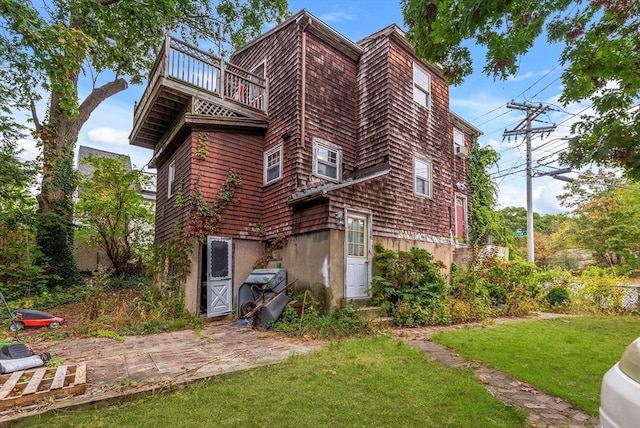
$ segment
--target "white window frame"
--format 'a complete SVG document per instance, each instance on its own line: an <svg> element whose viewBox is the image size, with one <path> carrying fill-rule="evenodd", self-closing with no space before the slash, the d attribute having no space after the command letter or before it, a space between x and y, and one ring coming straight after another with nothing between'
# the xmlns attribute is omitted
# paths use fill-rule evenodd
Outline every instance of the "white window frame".
<svg viewBox="0 0 640 428"><path fill-rule="evenodd" d="M430 160L416 156L414 156L414 164L413 185L414 193L417 195L423 196L428 198L432 198L433 178L433 164ZM425 193L418 191L418 179L426 183L422 186L426 188ZM421 170L426 169L426 173Z"/></svg>
<svg viewBox="0 0 640 428"><path fill-rule="evenodd" d="M264 153L263 164L263 179L264 185L270 184L282 179L282 167L283 161L282 148L282 144L272 148ZM273 178L269 180L268 175L269 170L277 165L278 171L277 177ZM277 153L278 162L271 165L269 165L269 157Z"/></svg>
<svg viewBox="0 0 640 428"><path fill-rule="evenodd" d="M429 73L417 64L413 63L413 100L420 105L428 109L430 108L431 102L431 79Z"/></svg>
<svg viewBox="0 0 640 428"><path fill-rule="evenodd" d="M260 88L260 89L253 84L249 84L249 102L251 106L258 107L261 103L262 99L264 96L265 91ZM265 58L251 70L251 73L260 77L266 80L266 76L267 62ZM256 72L262 67L262 73Z"/></svg>
<svg viewBox="0 0 640 428"><path fill-rule="evenodd" d="M174 194L175 178L175 172L176 162L174 159L169 165L168 172L168 176L167 185L168 189L167 198L171 198Z"/></svg>
<svg viewBox="0 0 640 428"><path fill-rule="evenodd" d="M465 147L464 136L464 132L454 127L453 130L453 137L454 151L456 147Z"/></svg>
<svg viewBox="0 0 640 428"><path fill-rule="evenodd" d="M342 147L316 137L313 138L313 174L318 177L335 182L340 182L342 175ZM335 166L336 172L336 176L334 177L320 173L318 170L321 164ZM335 153L335 163L319 159L319 149L323 149L330 153Z"/></svg>

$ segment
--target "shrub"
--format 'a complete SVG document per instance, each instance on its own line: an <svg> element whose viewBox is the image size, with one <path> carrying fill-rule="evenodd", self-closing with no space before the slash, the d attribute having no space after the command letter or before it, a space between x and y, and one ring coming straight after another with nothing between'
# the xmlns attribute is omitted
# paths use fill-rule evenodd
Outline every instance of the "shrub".
<svg viewBox="0 0 640 428"><path fill-rule="evenodd" d="M358 308L353 305L349 305L327 316L321 316L313 305L305 306L305 310L299 318L297 312L291 307L288 304L277 321L268 323L266 327L291 335L325 339L367 335L372 333L372 329L370 325L367 321L358 315Z"/></svg>
<svg viewBox="0 0 640 428"><path fill-rule="evenodd" d="M568 291L562 287L553 287L548 293L546 297L547 302L552 306L564 306L570 304L570 299Z"/></svg>
<svg viewBox="0 0 640 428"><path fill-rule="evenodd" d="M407 251L396 251L384 248L380 243L375 246L375 259L377 273L372 280L373 301L378 305L389 315L393 317L396 324L403 326L417 326L434 323L443 324L450 322L446 309L446 303L445 282L440 272L444 266L433 258L432 254L425 250L414 247Z"/></svg>

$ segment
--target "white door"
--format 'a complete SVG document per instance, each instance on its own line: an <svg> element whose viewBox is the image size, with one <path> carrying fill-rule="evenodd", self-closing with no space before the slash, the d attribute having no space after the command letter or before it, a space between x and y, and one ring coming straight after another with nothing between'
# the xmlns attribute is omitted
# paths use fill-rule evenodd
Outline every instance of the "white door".
<svg viewBox="0 0 640 428"><path fill-rule="evenodd" d="M232 240L223 238L208 237L207 242L208 257L207 262L207 317L215 317L230 314L232 307Z"/></svg>
<svg viewBox="0 0 640 428"><path fill-rule="evenodd" d="M346 221L346 290L345 297L349 299L368 297L369 281L369 271L368 248L369 237L368 230L367 217L363 215L348 214Z"/></svg>

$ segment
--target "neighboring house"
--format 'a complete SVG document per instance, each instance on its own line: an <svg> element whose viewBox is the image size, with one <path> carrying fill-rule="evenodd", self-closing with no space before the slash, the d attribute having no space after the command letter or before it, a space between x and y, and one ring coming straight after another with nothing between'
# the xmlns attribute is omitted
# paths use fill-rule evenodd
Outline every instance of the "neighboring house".
<svg viewBox="0 0 640 428"><path fill-rule="evenodd" d="M438 66L419 61L400 29L393 24L355 44L306 11L301 11L233 54L229 63L177 40L168 38L150 75L148 87L135 108L131 144L155 150L150 166L158 168L158 192L156 216L156 240L166 242L188 212L181 200L197 187L211 203L232 167L243 178L233 203L222 213L217 234L191 256L191 273L185 284L185 305L190 312L206 306L208 316L230 314L239 287L265 250L275 246L275 259L288 271L289 280L297 279L296 288L310 288L329 310L347 302L369 298L374 243L397 249L424 248L450 267L458 241L463 242L467 234L470 188L467 177L468 158L472 140L480 131L449 110L449 90Z"/></svg>
<svg viewBox="0 0 640 428"><path fill-rule="evenodd" d="M99 265L109 268L111 267L111 262L104 251L100 248L96 246L91 246L76 242L74 249L76 263L80 271L95 271ZM79 145L76 169L85 177L92 177L94 170L93 166L83 162L89 156L117 159L124 156L125 166L125 170L128 171L132 169L132 164L129 156L85 146ZM145 172L147 178L143 184L142 193L144 199L149 202L155 205L156 195L156 174ZM76 192L74 199L77 200L79 194Z"/></svg>

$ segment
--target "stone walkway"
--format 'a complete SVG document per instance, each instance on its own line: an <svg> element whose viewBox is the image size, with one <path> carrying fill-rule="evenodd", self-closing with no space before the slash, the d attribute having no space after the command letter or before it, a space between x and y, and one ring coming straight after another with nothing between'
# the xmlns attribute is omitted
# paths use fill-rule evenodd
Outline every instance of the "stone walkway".
<svg viewBox="0 0 640 428"><path fill-rule="evenodd" d="M491 395L511 406L524 409L529 412L528 421L532 427L543 428L574 428L595 427L599 426L598 420L591 417L559 398L548 395L538 390L534 386L522 382L499 371L475 362L466 361L452 350L435 342L431 341L430 337L434 332L449 329L469 327L465 326L439 327L428 327L413 329L399 329L395 331L397 337L425 353L436 361L447 367L468 367L472 369ZM498 319L496 323L505 323L522 321L521 317L513 319ZM537 318L552 318L553 314L542 314Z"/></svg>
<svg viewBox="0 0 640 428"><path fill-rule="evenodd" d="M85 394L0 412L0 426L19 419L53 410L91 405L108 405L162 389L178 388L193 381L227 373L280 362L295 354L302 354L319 349L323 346L322 342L295 339L264 331L254 331L251 326L223 321L207 323L200 334L190 330L142 336L128 336L122 341L106 338L83 338L66 340L37 351L47 351L67 364L87 362L87 390ZM430 340L432 333L445 329L469 327L469 325L448 327L429 327L410 329L393 329L393 334L444 365L454 367L471 367L490 393L511 406L522 408L530 412L528 420L532 427L594 427L598 421L571 407L568 403L540 392L536 388L476 362L466 362L455 352ZM517 322L525 319L495 319L496 323ZM557 317L557 315L539 314L536 318Z"/></svg>

